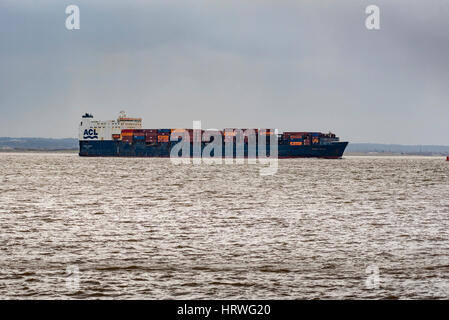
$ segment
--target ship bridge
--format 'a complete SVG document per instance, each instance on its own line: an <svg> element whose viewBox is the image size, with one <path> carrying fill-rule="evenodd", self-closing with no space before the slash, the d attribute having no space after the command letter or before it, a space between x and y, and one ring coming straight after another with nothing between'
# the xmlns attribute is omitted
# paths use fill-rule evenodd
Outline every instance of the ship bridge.
<svg viewBox="0 0 449 320"><path fill-rule="evenodd" d="M79 140L113 140L115 136L120 136L122 129L142 129L142 118L133 118L127 117L125 112L121 111L119 116L116 120L112 120L102 121L94 120L93 114L86 113L82 116L82 120L79 127Z"/></svg>

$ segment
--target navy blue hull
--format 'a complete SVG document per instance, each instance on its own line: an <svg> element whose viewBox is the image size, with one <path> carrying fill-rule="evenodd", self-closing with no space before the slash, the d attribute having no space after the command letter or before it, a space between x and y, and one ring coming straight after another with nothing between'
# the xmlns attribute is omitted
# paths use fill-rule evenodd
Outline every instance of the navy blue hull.
<svg viewBox="0 0 449 320"><path fill-rule="evenodd" d="M132 144L120 141L79 141L80 147L79 156L98 156L105 157L109 156L116 157L169 157L171 149L178 142L172 143L147 144L144 142L136 142ZM301 158L305 157L326 158L341 158L348 143L349 142L334 142L330 144L320 144L305 146L293 146L286 144L278 144L278 158ZM244 144L244 157L248 157L248 145ZM223 148L222 155L225 156L225 146L223 143ZM190 156L193 156L193 149L191 146L190 151ZM233 151L233 156L236 156L235 145ZM270 148L267 144L267 153L269 154ZM206 146L203 142L202 149Z"/></svg>

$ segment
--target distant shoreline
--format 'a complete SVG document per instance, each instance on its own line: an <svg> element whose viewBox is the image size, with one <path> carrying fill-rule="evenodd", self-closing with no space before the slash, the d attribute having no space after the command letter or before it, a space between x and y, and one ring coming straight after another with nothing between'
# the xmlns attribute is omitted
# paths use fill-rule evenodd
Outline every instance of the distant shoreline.
<svg viewBox="0 0 449 320"><path fill-rule="evenodd" d="M445 157L448 155L442 154L430 154L408 153L390 153L384 152L386 153L380 152L345 152L343 157L347 156L349 157L358 156L371 157L369 156L376 157L404 157L408 156L411 157L415 156L424 157ZM53 153L74 154L78 154L79 150L77 149L53 149L55 150L49 149L0 149L0 154L13 153Z"/></svg>
<svg viewBox="0 0 449 320"><path fill-rule="evenodd" d="M387 157L407 157L405 156L414 157L446 157L446 155L444 154L429 154L409 153L390 153L384 152L386 153L378 152L380 153L372 152L345 152L343 156L343 157L348 156L362 156L371 157L369 156L376 157L384 156Z"/></svg>
<svg viewBox="0 0 449 320"><path fill-rule="evenodd" d="M79 149L0 149L0 153L78 153Z"/></svg>

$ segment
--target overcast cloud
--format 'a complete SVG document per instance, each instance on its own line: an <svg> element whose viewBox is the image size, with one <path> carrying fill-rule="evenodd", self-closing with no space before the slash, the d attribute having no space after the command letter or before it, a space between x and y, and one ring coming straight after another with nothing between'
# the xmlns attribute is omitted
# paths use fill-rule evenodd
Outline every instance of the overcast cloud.
<svg viewBox="0 0 449 320"><path fill-rule="evenodd" d="M335 131L342 139L355 142L401 143L406 144L449 144L449 0L415 1L411 0L365 1L214 0L154 1L125 0L110 1L102 0L62 1L0 0L0 136L76 137L80 116L86 111L101 119L114 119L123 108L130 115L143 117L145 127L191 127L193 120L202 120L204 127L274 127L283 130ZM370 31L365 28L365 7L374 3L381 8L381 31ZM81 12L81 30L69 31L65 28L65 7L70 4L78 5Z"/></svg>

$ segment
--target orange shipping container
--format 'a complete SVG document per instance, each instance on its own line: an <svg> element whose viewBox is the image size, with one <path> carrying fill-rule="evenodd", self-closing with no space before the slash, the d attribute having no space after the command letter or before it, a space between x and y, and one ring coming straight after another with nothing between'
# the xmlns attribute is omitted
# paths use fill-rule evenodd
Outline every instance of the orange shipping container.
<svg viewBox="0 0 449 320"><path fill-rule="evenodd" d="M167 135L159 135L158 138L158 142L169 142L169 136Z"/></svg>
<svg viewBox="0 0 449 320"><path fill-rule="evenodd" d="M187 131L186 129L171 129L171 133L175 132L176 133L181 133Z"/></svg>
<svg viewBox="0 0 449 320"><path fill-rule="evenodd" d="M300 142L290 142L290 145L299 146L300 146L304 143Z"/></svg>
<svg viewBox="0 0 449 320"><path fill-rule="evenodd" d="M124 136L132 136L133 134L133 132L131 131L125 131L123 129L121 135Z"/></svg>

